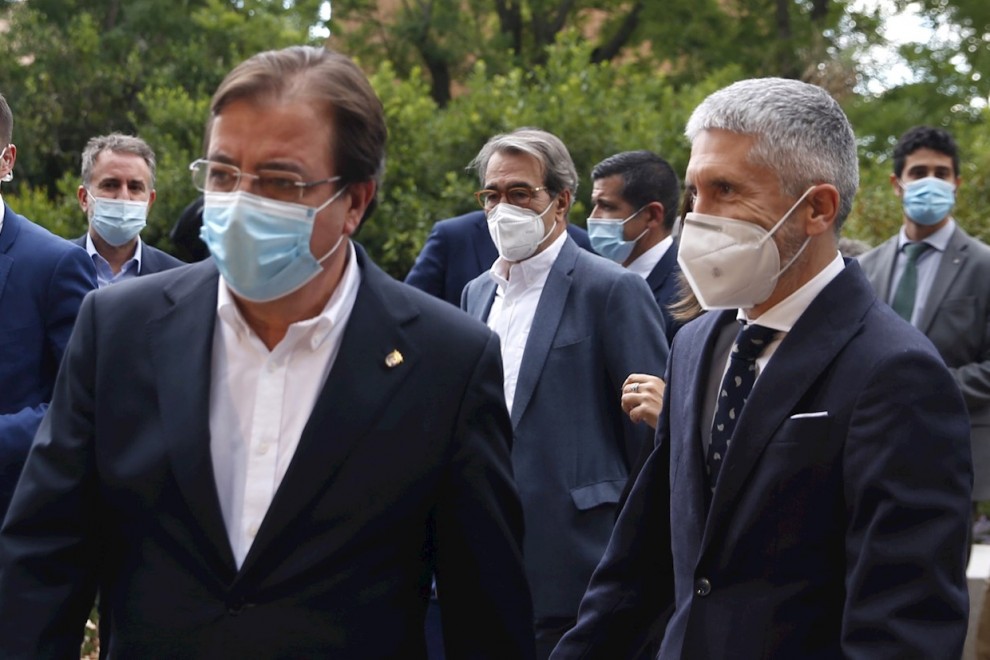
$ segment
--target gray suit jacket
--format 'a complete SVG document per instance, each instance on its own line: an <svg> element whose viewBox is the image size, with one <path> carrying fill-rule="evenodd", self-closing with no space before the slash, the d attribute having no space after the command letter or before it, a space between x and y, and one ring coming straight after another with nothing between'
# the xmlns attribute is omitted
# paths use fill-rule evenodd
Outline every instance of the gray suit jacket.
<svg viewBox="0 0 990 660"><path fill-rule="evenodd" d="M650 290L641 277L580 248L568 237L548 276L525 347L511 417L515 439L512 454L513 467L523 504L525 524L524 559L533 595L535 617L574 617L589 579L608 542L619 497L629 474L629 467L644 446L652 441L653 432L646 424L632 425L620 408L620 387L631 371L663 375L667 354L661 316ZM466 285L461 306L476 319L487 320L497 286L486 272Z"/></svg>
<svg viewBox="0 0 990 660"><path fill-rule="evenodd" d="M972 430L972 446L975 477L973 501L990 500L990 248L957 227L951 238L934 280L919 328L934 344L960 387L970 415ZM896 236L859 258L863 269L880 298L887 301L897 248Z"/></svg>

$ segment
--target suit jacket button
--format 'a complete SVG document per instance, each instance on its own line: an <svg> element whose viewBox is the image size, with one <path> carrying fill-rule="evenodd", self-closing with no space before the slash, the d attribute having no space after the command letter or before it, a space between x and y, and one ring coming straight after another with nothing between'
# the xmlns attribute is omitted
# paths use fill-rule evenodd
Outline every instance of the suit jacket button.
<svg viewBox="0 0 990 660"><path fill-rule="evenodd" d="M227 602L227 610L228 614L232 616L236 616L240 614L244 609L245 603L243 599L238 599Z"/></svg>
<svg viewBox="0 0 990 660"><path fill-rule="evenodd" d="M711 591L711 585L710 581L706 578L701 578L695 581L695 592L697 596L703 597L708 595Z"/></svg>

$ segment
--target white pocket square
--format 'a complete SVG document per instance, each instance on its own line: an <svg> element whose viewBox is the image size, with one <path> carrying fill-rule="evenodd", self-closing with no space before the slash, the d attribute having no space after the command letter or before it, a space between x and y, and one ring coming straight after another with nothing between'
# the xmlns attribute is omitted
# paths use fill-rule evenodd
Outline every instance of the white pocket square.
<svg viewBox="0 0 990 660"><path fill-rule="evenodd" d="M801 413L790 416L790 419L800 419L815 418L828 417L829 415L828 411L819 411L817 412Z"/></svg>

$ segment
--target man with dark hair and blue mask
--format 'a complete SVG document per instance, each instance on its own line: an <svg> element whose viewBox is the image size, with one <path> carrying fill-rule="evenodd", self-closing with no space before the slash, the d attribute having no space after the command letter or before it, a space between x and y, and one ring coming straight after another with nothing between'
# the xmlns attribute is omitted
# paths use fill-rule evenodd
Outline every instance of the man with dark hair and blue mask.
<svg viewBox="0 0 990 660"><path fill-rule="evenodd" d="M156 198L155 182L156 160L154 152L144 140L134 136L113 133L89 139L82 155L81 182L77 190L77 199L89 222L89 231L73 241L87 250L94 262L100 287L116 282L173 268L183 265L182 261L142 241L139 236L147 223L147 217Z"/></svg>
<svg viewBox="0 0 990 660"><path fill-rule="evenodd" d="M591 198L593 206L587 225L593 249L600 255L612 260L644 278L650 286L664 319L668 344L681 324L674 319L668 307L679 297L676 245L672 233L677 216L681 190L678 177L668 162L657 154L646 150L617 153L603 160L592 168L593 188Z"/></svg>
<svg viewBox="0 0 990 660"><path fill-rule="evenodd" d="M940 128L917 126L907 131L895 145L891 181L894 194L901 198L903 209L903 224L898 234L859 258L863 269L879 296L893 307L895 311L926 335L938 350L962 392L969 412L974 470L973 503L990 500L990 247L967 234L952 216L956 191L961 184L960 161L957 145L950 133Z"/></svg>
<svg viewBox="0 0 990 660"><path fill-rule="evenodd" d="M424 624L431 577L436 575L447 626L443 638L449 658L534 658L531 599L522 563L522 512L510 461L511 427L504 399L498 337L483 325L444 302L386 276L351 238L374 207L385 158L386 127L383 108L364 73L345 55L309 46L255 54L228 74L212 98L204 156L190 165L193 184L204 193L203 235L212 259L103 288L85 299L56 383L53 401L36 437L0 536L0 658L78 658L84 625L98 589L108 657L425 658Z"/></svg>

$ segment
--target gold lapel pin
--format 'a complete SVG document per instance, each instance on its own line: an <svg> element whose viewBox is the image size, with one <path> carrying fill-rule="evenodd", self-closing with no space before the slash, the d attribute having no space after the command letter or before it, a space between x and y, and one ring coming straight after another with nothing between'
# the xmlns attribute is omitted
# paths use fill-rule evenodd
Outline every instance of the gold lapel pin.
<svg viewBox="0 0 990 660"><path fill-rule="evenodd" d="M385 365L390 368L394 368L402 363L404 359L401 353L397 350L394 350L386 356L385 361Z"/></svg>

